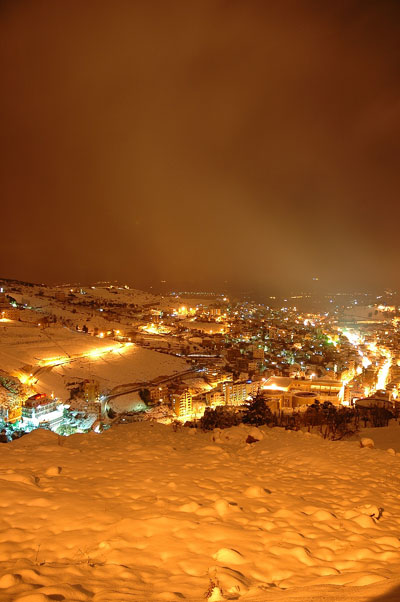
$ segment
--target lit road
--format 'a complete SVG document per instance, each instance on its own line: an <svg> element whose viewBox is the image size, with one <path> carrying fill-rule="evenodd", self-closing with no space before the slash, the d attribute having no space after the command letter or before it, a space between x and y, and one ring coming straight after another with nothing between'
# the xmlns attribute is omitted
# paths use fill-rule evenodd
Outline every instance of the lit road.
<svg viewBox="0 0 400 602"><path fill-rule="evenodd" d="M375 384L371 389L366 388L365 394L373 393L378 390L385 390L388 383L392 361L392 356L391 351L382 345L379 345L375 342L369 344L367 348L368 350L368 354L360 348L364 343L364 339L357 332L344 330L341 332L357 350L362 358L362 364L364 369L367 369L375 359L375 361L379 358L384 358L384 361L378 372ZM357 372L343 383L343 391L345 385L349 383L357 374Z"/></svg>
<svg viewBox="0 0 400 602"><path fill-rule="evenodd" d="M88 359L89 360L95 360L103 358L110 354L120 354L132 348L134 344L130 342L126 342L124 343L118 343L105 347L97 347L88 351L78 354L58 356L58 357L40 359L36 367L32 371L30 375L23 373L19 374L18 377L20 381L29 385L34 385L38 380L39 375L50 370L54 367L65 365L76 361Z"/></svg>
<svg viewBox="0 0 400 602"><path fill-rule="evenodd" d="M111 353L120 353L125 351L133 346L133 343L119 343L115 345L97 348L83 353L70 356L64 356L53 358L39 360L39 367L44 367L57 366L71 363L71 362L83 359L97 359Z"/></svg>
<svg viewBox="0 0 400 602"><path fill-rule="evenodd" d="M380 369L378 373L376 388L378 390L385 390L389 378L389 374L390 368L392 364L392 358L390 352L387 350L382 349L381 352L386 357L385 361L383 365Z"/></svg>
<svg viewBox="0 0 400 602"><path fill-rule="evenodd" d="M136 392L145 387L154 386L158 386L162 384L165 384L174 380L193 373L193 372L197 372L197 368L194 367L187 370L177 373L171 375L161 379L154 379L154 381L150 381L136 384L134 386L116 393L110 393L107 397L108 401L115 398L126 395L130 393Z"/></svg>

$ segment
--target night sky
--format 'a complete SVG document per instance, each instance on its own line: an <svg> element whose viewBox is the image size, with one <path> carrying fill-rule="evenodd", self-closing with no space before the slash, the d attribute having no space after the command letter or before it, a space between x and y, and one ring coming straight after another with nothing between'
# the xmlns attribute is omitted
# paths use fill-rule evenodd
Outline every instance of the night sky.
<svg viewBox="0 0 400 602"><path fill-rule="evenodd" d="M0 3L1 119L1 202L0 276L49 283L118 279L142 288L166 280L172 288L205 290L229 288L267 293L307 290L317 275L322 290L379 290L381 286L400 287L400 41L400 3L396 0L331 1L174 0L110 1L4 0Z"/></svg>

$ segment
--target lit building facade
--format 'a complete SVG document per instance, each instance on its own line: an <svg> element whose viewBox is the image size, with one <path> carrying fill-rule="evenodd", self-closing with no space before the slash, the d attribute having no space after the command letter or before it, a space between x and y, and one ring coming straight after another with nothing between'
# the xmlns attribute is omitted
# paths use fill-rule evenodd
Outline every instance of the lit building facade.
<svg viewBox="0 0 400 602"><path fill-rule="evenodd" d="M172 406L174 413L179 419L184 420L189 420L192 416L192 396L189 390L185 390L183 391L179 391L171 395Z"/></svg>
<svg viewBox="0 0 400 602"><path fill-rule="evenodd" d="M281 377L273 376L266 381L262 387L264 396L270 400L270 404L273 409L295 408L304 405L310 405L317 400L322 403L328 401L335 405L340 405L340 400L339 395L343 385L341 381L326 379L295 379L287 377Z"/></svg>
<svg viewBox="0 0 400 602"><path fill-rule="evenodd" d="M63 418L63 409L58 400L49 398L44 394L36 394L25 401L22 407L22 421L35 428L39 427L48 428L55 430L61 425Z"/></svg>
<svg viewBox="0 0 400 602"><path fill-rule="evenodd" d="M225 405L242 405L246 400L248 398L253 395L256 395L259 389L260 382L256 381L249 381L229 382L225 382L221 385L225 400Z"/></svg>
<svg viewBox="0 0 400 602"><path fill-rule="evenodd" d="M83 398L71 400L70 409L79 411L91 416L96 416L97 420L105 416L106 410L106 402L105 398L102 398L100 394L100 387L98 381L92 379L84 381L83 386Z"/></svg>

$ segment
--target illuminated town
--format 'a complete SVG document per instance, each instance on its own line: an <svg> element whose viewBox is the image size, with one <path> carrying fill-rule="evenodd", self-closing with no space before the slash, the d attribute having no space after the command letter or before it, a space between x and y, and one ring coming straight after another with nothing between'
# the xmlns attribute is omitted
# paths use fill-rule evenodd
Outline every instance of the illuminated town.
<svg viewBox="0 0 400 602"><path fill-rule="evenodd" d="M115 284L72 287L43 287L3 280L0 296L2 339L0 347L1 373L0 416L3 440L8 441L38 427L64 434L94 430L98 433L118 423L152 420L168 424L175 422L198 424L205 412L221 406L232 413L240 413L253 398L262 398L274 414L301 413L318 404L328 403L336 407L380 407L396 412L400 373L400 357L397 351L400 334L400 308L393 304L393 293L376 296L345 295L325 296L318 299L320 311L300 310L297 305L310 306L317 300L306 294L279 299L270 298L267 305L231 298L223 294L174 293L167 296L151 295ZM147 380L135 373L138 349L153 351L147 362L156 370ZM156 368L161 359L169 358L180 361L180 369L166 367L165 374ZM66 386L62 370L68 369L73 373L78 365L80 376ZM43 355L41 339L36 350L32 336L40 336L55 353ZM112 366L114 381L101 379L104 364ZM119 374L120 366L128 363L129 378ZM16 353L26 347L27 355Z"/></svg>

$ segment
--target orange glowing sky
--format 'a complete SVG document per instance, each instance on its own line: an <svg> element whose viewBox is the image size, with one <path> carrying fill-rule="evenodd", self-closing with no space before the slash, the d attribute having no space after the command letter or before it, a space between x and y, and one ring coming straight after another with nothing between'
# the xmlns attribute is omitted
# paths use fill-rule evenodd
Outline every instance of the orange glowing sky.
<svg viewBox="0 0 400 602"><path fill-rule="evenodd" d="M141 287L164 280L175 286L197 289L227 286L268 292L283 289L304 290L315 274L329 288L398 286L400 152L399 3L392 0L320 2L316 0L273 2L228 0L55 2L48 0L4 0L0 9L0 56L3 84L0 105L2 140L1 174L2 197L1 276L51 283L118 279Z"/></svg>

